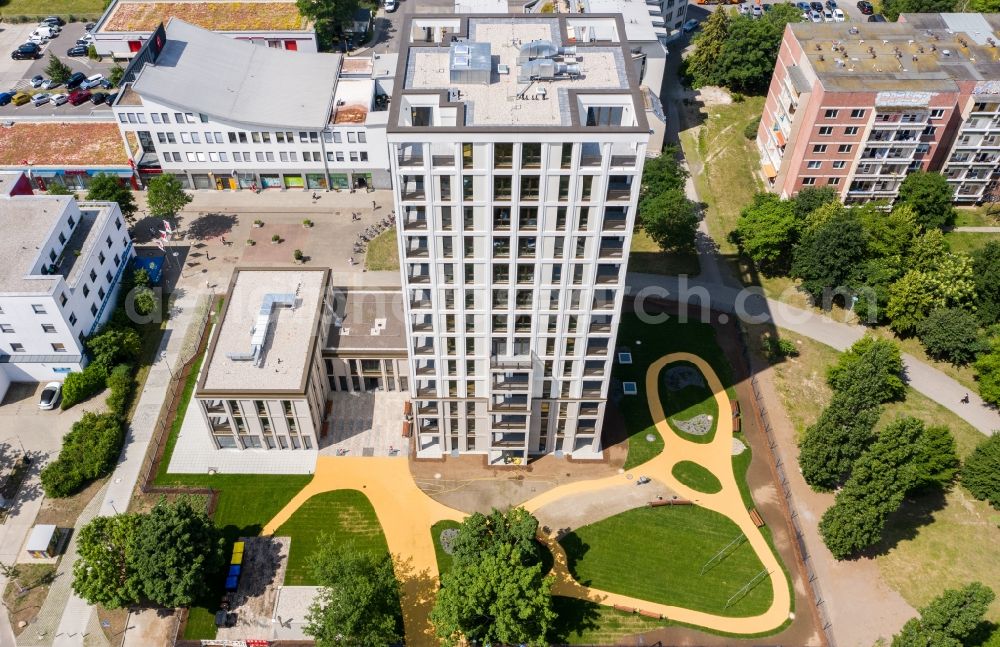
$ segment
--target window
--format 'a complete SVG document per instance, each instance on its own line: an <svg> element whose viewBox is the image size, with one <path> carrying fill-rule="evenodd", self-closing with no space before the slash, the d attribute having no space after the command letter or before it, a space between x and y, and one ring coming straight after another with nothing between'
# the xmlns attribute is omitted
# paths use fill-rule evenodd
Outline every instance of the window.
<svg viewBox="0 0 1000 647"><path fill-rule="evenodd" d="M264 156L262 152L257 152L255 153L256 161L259 162L264 162Z"/></svg>
<svg viewBox="0 0 1000 647"><path fill-rule="evenodd" d="M96 271L92 269L89 274L91 282L92 282L96 281L97 277Z"/></svg>
<svg viewBox="0 0 1000 647"><path fill-rule="evenodd" d="M15 333L14 329L11 325L7 324L0 324L0 333Z"/></svg>
<svg viewBox="0 0 1000 647"><path fill-rule="evenodd" d="M17 353L24 352L24 348L23 344L14 342L16 343L11 343L11 351Z"/></svg>
<svg viewBox="0 0 1000 647"><path fill-rule="evenodd" d="M274 153L269 151L265 153L266 159L269 162L274 162L275 160Z"/></svg>
<svg viewBox="0 0 1000 647"><path fill-rule="evenodd" d="M358 142L361 143L367 143L366 137L366 133L364 132L359 132L358 135Z"/></svg>
<svg viewBox="0 0 1000 647"><path fill-rule="evenodd" d="M75 220L71 215L68 219L68 223L71 230L75 225Z"/></svg>
<svg viewBox="0 0 1000 647"><path fill-rule="evenodd" d="M201 143L201 139L199 133L195 132L191 132L191 139L192 143L196 144L200 144Z"/></svg>
<svg viewBox="0 0 1000 647"><path fill-rule="evenodd" d="M77 319L74 313L70 313L68 320L69 321L71 325L75 325L77 321Z"/></svg>
<svg viewBox="0 0 1000 647"><path fill-rule="evenodd" d="M833 127L831 126L823 126L819 128L819 136L828 136L832 135Z"/></svg>
<svg viewBox="0 0 1000 647"><path fill-rule="evenodd" d="M56 327L52 324L41 324L42 331L47 334L56 333Z"/></svg>
<svg viewBox="0 0 1000 647"><path fill-rule="evenodd" d="M814 145L812 151L814 153L825 153L826 151L827 146L825 145Z"/></svg>
<svg viewBox="0 0 1000 647"><path fill-rule="evenodd" d="M99 298L102 302L104 300L106 293L104 289L103 288L99 288L98 293Z"/></svg>
<svg viewBox="0 0 1000 647"><path fill-rule="evenodd" d="M339 132L334 132L333 135L333 139L334 143L342 143L342 134Z"/></svg>
<svg viewBox="0 0 1000 647"><path fill-rule="evenodd" d="M289 153L289 157L291 162L297 162L297 153L293 151Z"/></svg>
<svg viewBox="0 0 1000 647"><path fill-rule="evenodd" d="M838 153L849 153L852 151L853 145L849 144L841 144L838 148Z"/></svg>
<svg viewBox="0 0 1000 647"><path fill-rule="evenodd" d="M182 132L180 133L181 137L181 142L187 144L191 143L190 140L189 134L186 132Z"/></svg>
<svg viewBox="0 0 1000 647"><path fill-rule="evenodd" d="M934 136L936 132L936 126L926 126L923 131L922 134L926 136Z"/></svg>
<svg viewBox="0 0 1000 647"><path fill-rule="evenodd" d="M228 162L229 160L228 153L224 152L220 152L218 155L221 162Z"/></svg>
<svg viewBox="0 0 1000 647"><path fill-rule="evenodd" d="M368 153L364 151L363 151L361 152L360 153L360 161L365 162L369 161Z"/></svg>
<svg viewBox="0 0 1000 647"><path fill-rule="evenodd" d="M145 115L142 113L138 113L137 116L138 123L142 124L146 124L147 123Z"/></svg>
<svg viewBox="0 0 1000 647"><path fill-rule="evenodd" d="M851 119L859 119L864 118L866 111L865 109L853 109L851 113Z"/></svg>
<svg viewBox="0 0 1000 647"><path fill-rule="evenodd" d="M944 109L933 109L930 113L930 119L941 119L944 115Z"/></svg>
<svg viewBox="0 0 1000 647"><path fill-rule="evenodd" d="M166 134L167 138L167 142L170 144L176 144L176 138L174 133L170 132Z"/></svg>
<svg viewBox="0 0 1000 647"><path fill-rule="evenodd" d="M85 298L89 296L90 292L90 290L89 286L85 285L84 285L82 289L83 294Z"/></svg>
<svg viewBox="0 0 1000 647"><path fill-rule="evenodd" d="M96 304L91 304L90 311L93 316L96 316L98 311Z"/></svg>
<svg viewBox="0 0 1000 647"><path fill-rule="evenodd" d="M842 160L840 160L832 162L832 167L835 169L841 169L845 168L846 164L846 162Z"/></svg>
<svg viewBox="0 0 1000 647"><path fill-rule="evenodd" d="M218 154L214 152L209 152L209 161L214 162L218 162Z"/></svg>
<svg viewBox="0 0 1000 647"><path fill-rule="evenodd" d="M196 152L196 157L198 162L205 162L206 158L205 153L201 152Z"/></svg>
<svg viewBox="0 0 1000 647"><path fill-rule="evenodd" d="M166 136L166 134L162 132L158 132L157 134L157 138L159 143L163 144L167 143Z"/></svg>
<svg viewBox="0 0 1000 647"><path fill-rule="evenodd" d="M184 123L183 113L174 113L174 119L176 123Z"/></svg>
<svg viewBox="0 0 1000 647"><path fill-rule="evenodd" d="M60 304L61 306L65 306L68 300L68 299L65 293L61 293L60 296Z"/></svg>
<svg viewBox="0 0 1000 647"><path fill-rule="evenodd" d="M208 131L209 132L205 132L205 142L211 144L212 144L216 143L213 136L212 132ZM218 142L221 143L223 142Z"/></svg>
<svg viewBox="0 0 1000 647"><path fill-rule="evenodd" d="M839 185L841 178L839 177L830 177L832 178L828 178L827 184L835 186L835 185Z"/></svg>
<svg viewBox="0 0 1000 647"><path fill-rule="evenodd" d="M135 113L127 113L127 118L129 123L137 123L137 121Z"/></svg>
<svg viewBox="0 0 1000 647"><path fill-rule="evenodd" d="M804 177L802 180L802 185L806 186L810 186L815 184L816 177Z"/></svg>
<svg viewBox="0 0 1000 647"><path fill-rule="evenodd" d="M67 352L65 345L62 343L52 343L51 345L52 351L58 353L62 353Z"/></svg>
<svg viewBox="0 0 1000 647"><path fill-rule="evenodd" d="M118 113L118 118L121 123L127 123L127 117L125 113Z"/></svg>
<svg viewBox="0 0 1000 647"><path fill-rule="evenodd" d="M359 161L358 160L358 156L357 152L350 152L350 161L355 162Z"/></svg>
<svg viewBox="0 0 1000 647"><path fill-rule="evenodd" d="M288 160L288 153L284 151L280 151L282 152L279 152L279 158L281 162L287 162Z"/></svg>
<svg viewBox="0 0 1000 647"><path fill-rule="evenodd" d="M826 109L825 112L825 118L829 119L833 119L837 117L839 110L835 109Z"/></svg>
<svg viewBox="0 0 1000 647"><path fill-rule="evenodd" d="M32 309L35 314L46 314L46 311L44 305L40 304L32 304Z"/></svg>
<svg viewBox="0 0 1000 647"><path fill-rule="evenodd" d="M343 162L345 161L345 157L343 152L337 152L336 155L336 161L339 162Z"/></svg>
<svg viewBox="0 0 1000 647"><path fill-rule="evenodd" d="M850 136L857 135L859 128L855 126L851 126L849 127L845 127L844 134Z"/></svg>
<svg viewBox="0 0 1000 647"><path fill-rule="evenodd" d="M307 143L308 141L308 133L304 131L299 131L299 142L302 143Z"/></svg>
<svg viewBox="0 0 1000 647"><path fill-rule="evenodd" d="M356 143L356 134L353 132L347 132L347 139L348 143Z"/></svg>
<svg viewBox="0 0 1000 647"><path fill-rule="evenodd" d="M161 122L160 114L155 112L151 114L152 122L155 124L160 124Z"/></svg>
<svg viewBox="0 0 1000 647"><path fill-rule="evenodd" d="M59 242L64 245L66 241L66 236L62 233L60 233L58 237Z"/></svg>
<svg viewBox="0 0 1000 647"><path fill-rule="evenodd" d="M261 143L260 140L260 133L255 131L251 132L251 136L253 143Z"/></svg>
<svg viewBox="0 0 1000 647"><path fill-rule="evenodd" d="M106 282L111 283L113 279L113 276L110 271L107 271L105 275Z"/></svg>
<svg viewBox="0 0 1000 647"><path fill-rule="evenodd" d="M807 168L810 169L818 169L821 167L822 163L821 161L816 160L812 160L807 162Z"/></svg>
<svg viewBox="0 0 1000 647"><path fill-rule="evenodd" d="M199 118L202 123L208 123L208 118L206 115L199 113ZM195 123L192 120L191 123Z"/></svg>
<svg viewBox="0 0 1000 647"><path fill-rule="evenodd" d="M98 256L99 264L103 265L106 259L106 258L103 252L99 252ZM109 249L111 244L110 236L108 239L108 243Z"/></svg>
<svg viewBox="0 0 1000 647"><path fill-rule="evenodd" d="M229 132L228 134L228 138L230 143L236 143L237 140L235 132Z"/></svg>
<svg viewBox="0 0 1000 647"><path fill-rule="evenodd" d="M248 140L246 132L239 132L238 134L239 142L244 144L248 143Z"/></svg>
<svg viewBox="0 0 1000 647"><path fill-rule="evenodd" d="M224 143L221 132L216 131L214 134L215 134L215 142L220 144Z"/></svg>

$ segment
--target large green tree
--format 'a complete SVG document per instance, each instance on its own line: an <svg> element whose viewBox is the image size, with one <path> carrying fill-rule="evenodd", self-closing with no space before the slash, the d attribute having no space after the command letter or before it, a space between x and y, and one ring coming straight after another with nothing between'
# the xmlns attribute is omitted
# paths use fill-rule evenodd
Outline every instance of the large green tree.
<svg viewBox="0 0 1000 647"><path fill-rule="evenodd" d="M977 499L988 501L994 508L1000 509L1000 433L995 433L988 438L982 441L965 461L961 469L961 482Z"/></svg>
<svg viewBox="0 0 1000 647"><path fill-rule="evenodd" d="M818 301L823 301L826 292L843 290L852 290L858 286L861 266L867 256L867 250L865 234L861 221L853 211L848 209L838 209L831 215L818 222L810 222L802 235L801 241L795 249L791 274L802 279L802 288ZM820 209L814 212L814 216L825 210Z"/></svg>
<svg viewBox="0 0 1000 647"><path fill-rule="evenodd" d="M991 325L1000 321L1000 242L993 241L972 252L972 266L976 292L978 296L976 315L984 325Z"/></svg>
<svg viewBox="0 0 1000 647"><path fill-rule="evenodd" d="M1000 406L1000 338L993 338L990 343L990 351L979 356L974 365L979 388L979 395L986 402L995 406Z"/></svg>
<svg viewBox="0 0 1000 647"><path fill-rule="evenodd" d="M92 179L86 199L96 201L108 201L118 203L126 222L133 222L137 207L131 190L122 183L118 177L102 173Z"/></svg>
<svg viewBox="0 0 1000 647"><path fill-rule="evenodd" d="M742 210L737 224L736 235L741 250L752 259L759 270L765 274L770 275L787 273L791 263L792 251L798 240L805 219L797 214L796 202L781 199L773 193L757 193L752 202Z"/></svg>
<svg viewBox="0 0 1000 647"><path fill-rule="evenodd" d="M49 53L49 61L45 69L45 74L54 81L61 84L66 82L73 73L71 68L63 62L50 50Z"/></svg>
<svg viewBox="0 0 1000 647"><path fill-rule="evenodd" d="M856 208L862 220L867 237L868 252L875 258L898 257L907 254L914 242L920 234L920 229L914 210L909 205L899 205L887 214L883 211L869 204Z"/></svg>
<svg viewBox="0 0 1000 647"><path fill-rule="evenodd" d="M956 214L953 207L954 189L942 174L931 172L918 171L908 174L899 187L899 203L911 206L915 211L919 224L927 229L944 227L953 224ZM883 5L894 2L892 0L884 0Z"/></svg>
<svg viewBox="0 0 1000 647"><path fill-rule="evenodd" d="M178 179L171 174L164 174L149 180L147 188L147 202L150 214L162 218L173 218L187 204L192 200L191 196L185 193Z"/></svg>
<svg viewBox="0 0 1000 647"><path fill-rule="evenodd" d="M892 647L963 647L972 643L967 642L982 624L990 604L996 598L993 590L979 582L973 582L960 589L948 589L920 610L919 617L909 620L903 627L900 633L893 637Z"/></svg>
<svg viewBox="0 0 1000 647"><path fill-rule="evenodd" d="M875 438L874 428L881 414L881 408L877 406L858 406L849 395L835 393L829 405L824 409L816 423L806 429L800 443L799 465L804 478L809 485L818 491L829 491L838 486L850 471L853 464Z"/></svg>
<svg viewBox="0 0 1000 647"><path fill-rule="evenodd" d="M142 338L134 328L128 328L109 325L86 341L86 346L94 362L100 364L109 371L115 366L121 363L128 363L136 360L141 352Z"/></svg>
<svg viewBox="0 0 1000 647"><path fill-rule="evenodd" d="M171 504L161 501L142 520L136 543L137 551L131 561L141 580L143 593L146 599L164 607L189 606L203 590L210 578L217 576L225 562L224 541L220 532L204 512L195 510L186 498Z"/></svg>
<svg viewBox="0 0 1000 647"><path fill-rule="evenodd" d="M360 7L371 7L372 4L363 0L296 0L296 5L300 13L309 19L313 24L322 47L328 48L333 44L334 40L350 22L355 11Z"/></svg>
<svg viewBox="0 0 1000 647"><path fill-rule="evenodd" d="M490 515L474 514L463 522L453 543L453 567L444 575L431 618L439 637L448 645L469 641L514 644L546 645L547 634L555 618L551 600L551 578L543 575L539 547L534 538L537 531L537 520L523 509L517 508L504 512L494 510Z"/></svg>
<svg viewBox="0 0 1000 647"><path fill-rule="evenodd" d="M935 309L954 307L974 309L976 296L972 262L968 255L947 253L937 259L935 268L926 270L915 269L909 271L891 286L886 312L892 328L901 334L908 335L915 333L920 323Z"/></svg>
<svg viewBox="0 0 1000 647"><path fill-rule="evenodd" d="M97 516L80 530L77 542L77 558L73 565L73 577L72 588L79 596L91 604L99 604L109 609L119 608L141 601L141 584L139 575L134 566L141 516L132 514L120 514L111 517Z"/></svg>
<svg viewBox="0 0 1000 647"><path fill-rule="evenodd" d="M899 347L891 341L878 339L871 335L866 335L840 356L836 364L828 368L827 382L835 392L847 395L857 407L865 408L904 398L906 385L903 380L903 365Z"/></svg>
<svg viewBox="0 0 1000 647"><path fill-rule="evenodd" d="M393 563L390 554L374 555L369 552L357 550L353 545L338 545L334 542L321 539L318 551L310 557L309 565L320 588L307 614L305 632L316 640L318 647L331 647L345 644L366 647L378 647L399 643L402 638L402 613L400 603L400 586L393 569Z"/></svg>
<svg viewBox="0 0 1000 647"><path fill-rule="evenodd" d="M927 352L933 358L950 362L956 365L964 365L975 360L978 354L987 351L989 347L979 329L977 319L968 311L956 308L943 308L934 310L922 321L917 324L916 333Z"/></svg>
<svg viewBox="0 0 1000 647"><path fill-rule="evenodd" d="M795 213L798 218L804 219L817 209L827 204L838 203L838 195L834 188L829 186L824 186L818 187L812 186L808 186L801 189L791 201L794 206Z"/></svg>
<svg viewBox="0 0 1000 647"><path fill-rule="evenodd" d="M667 145L659 156L647 160L644 165L641 181L640 194L640 214L642 210L641 200L649 199L670 190L683 189L688 173L681 165L678 158L677 146Z"/></svg>
<svg viewBox="0 0 1000 647"><path fill-rule="evenodd" d="M901 13L947 13L956 11L956 0L883 0L881 4L882 14L891 22L895 22ZM968 9L971 11L977 11L974 9Z"/></svg>
<svg viewBox="0 0 1000 647"><path fill-rule="evenodd" d="M729 38L731 15L729 11L716 11L709 14L708 19L703 22L699 31L694 38L694 49L684 63L696 86L720 84L721 80L721 71L719 63Z"/></svg>
<svg viewBox="0 0 1000 647"><path fill-rule="evenodd" d="M697 208L694 202L688 199L682 189L671 189L642 201L641 219L642 227L650 237L662 250L689 250L693 248L699 219Z"/></svg>

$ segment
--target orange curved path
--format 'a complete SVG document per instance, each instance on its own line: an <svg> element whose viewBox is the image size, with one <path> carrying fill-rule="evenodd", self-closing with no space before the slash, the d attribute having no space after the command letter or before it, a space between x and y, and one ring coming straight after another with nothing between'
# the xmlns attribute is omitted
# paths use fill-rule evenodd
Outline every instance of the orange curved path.
<svg viewBox="0 0 1000 647"><path fill-rule="evenodd" d="M774 600L768 610L754 617L729 617L660 604L586 587L575 580L568 570L566 554L554 537L540 537L554 554L553 593L609 605L621 605L658 613L669 619L733 634L763 633L776 629L788 619L791 607L789 586L776 556L745 509L733 471L731 453L733 431L729 397L710 364L691 353L671 353L655 361L646 372L646 389L651 415L665 444L663 452L641 466L643 474L662 482L682 496L727 517L739 526L769 575ZM397 559L397 575L402 583L402 602L407 646L438 645L428 618L439 583L436 557L430 527L443 519L462 520L467 514L440 504L417 487L404 460L385 457L319 457L314 477L262 530L263 535L273 534L308 498L323 492L340 489L360 490L369 498L381 525L391 554ZM668 363L687 361L700 369L719 406L714 439L708 444L695 443L680 437L669 427L659 396L658 382L660 373ZM532 513L565 497L588 493L631 482L626 473L613 476L571 483L551 489L521 504ZM674 463L691 460L711 471L723 486L717 494L706 494L693 490L672 477Z"/></svg>

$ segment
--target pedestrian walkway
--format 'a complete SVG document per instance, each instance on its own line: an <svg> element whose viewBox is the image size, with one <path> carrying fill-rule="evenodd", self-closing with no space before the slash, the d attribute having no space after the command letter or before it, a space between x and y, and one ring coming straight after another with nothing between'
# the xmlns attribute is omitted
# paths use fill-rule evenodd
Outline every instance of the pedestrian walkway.
<svg viewBox="0 0 1000 647"><path fill-rule="evenodd" d="M556 594L587 599L606 605L622 604L660 613L673 620L698 625L712 630L741 634L768 632L780 627L788 618L792 603L785 573L775 555L743 505L731 460L733 425L730 416L720 416L712 443L700 444L681 439L668 426L656 385L662 368L671 362L686 361L698 366L715 396L719 412L732 408L724 388L708 362L690 353L672 353L654 362L647 372L647 393L651 394L650 410L665 444L664 451L642 466L644 473L684 497L730 518L743 531L768 574L774 595L771 607L762 614L748 618L734 618L649 602L582 586L569 575L565 554L552 537L545 538L555 556ZM340 489L360 489L371 502L384 532L390 553L400 561L396 571L403 588L402 603L407 645L437 645L428 617L438 588L438 570L430 526L443 519L461 520L465 514L436 502L417 487L405 462L386 458L347 458L320 456L314 478L263 528L262 535L272 535L300 506L317 493ZM532 512L568 497L575 498L633 484L631 472L608 477L574 482L559 486L525 502L522 506ZM670 472L675 463L682 460L692 460L713 472L722 484L722 491L710 495L698 492L677 481Z"/></svg>
<svg viewBox="0 0 1000 647"><path fill-rule="evenodd" d="M628 273L626 281L631 295L640 298L653 298L677 301L693 307L752 317L754 323L766 323L795 332L842 351L864 336L866 329L860 325L838 322L826 316L776 300L765 298L760 288L736 288L683 277L634 273ZM902 357L909 386L958 415L985 435L990 435L1000 428L1000 413L986 404L979 396L939 370L911 355L903 353ZM970 401L966 404L961 401L967 393Z"/></svg>
<svg viewBox="0 0 1000 647"><path fill-rule="evenodd" d="M956 232L975 233L1000 233L1000 226L963 226L961 227L955 227L950 230Z"/></svg>

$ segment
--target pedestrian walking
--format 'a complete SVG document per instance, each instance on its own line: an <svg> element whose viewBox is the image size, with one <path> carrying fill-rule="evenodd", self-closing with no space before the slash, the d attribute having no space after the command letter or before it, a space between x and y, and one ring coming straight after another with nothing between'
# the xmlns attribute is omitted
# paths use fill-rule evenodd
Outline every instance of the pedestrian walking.
<svg viewBox="0 0 1000 647"><path fill-rule="evenodd" d="M223 245L226 245L226 241L225 236L221 236L221 241Z"/></svg>
<svg viewBox="0 0 1000 647"><path fill-rule="evenodd" d="M376 202L374 199L372 205L374 206L372 207L374 211L377 207L376 206Z"/></svg>

